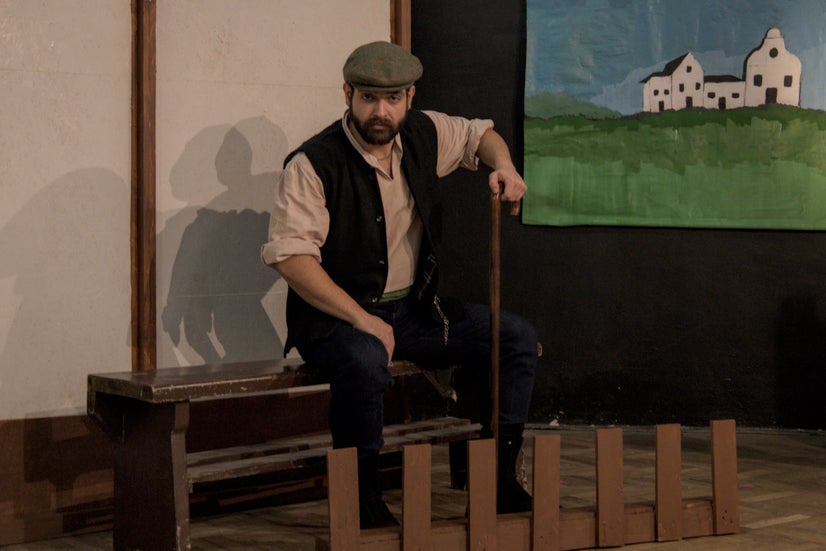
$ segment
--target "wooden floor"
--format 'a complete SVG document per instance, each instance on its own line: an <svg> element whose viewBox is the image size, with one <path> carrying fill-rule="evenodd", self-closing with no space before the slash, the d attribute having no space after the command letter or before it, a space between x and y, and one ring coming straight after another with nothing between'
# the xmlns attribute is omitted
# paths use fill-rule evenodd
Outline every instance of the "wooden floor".
<svg viewBox="0 0 826 551"><path fill-rule="evenodd" d="M751 551L826 550L826 432L737 428L741 531L738 535L699 538L670 543L655 543L626 546L635 551L747 550ZM326 500L293 505L257 509L215 517L194 519L191 526L193 550L234 550L309 551L314 549L314 537L327 531ZM594 429L583 427L550 428L561 436L562 448L561 507L593 506L595 498L594 469ZM654 502L654 428L624 427L625 502ZM684 428L682 441L683 455L683 497L687 498L711 495L709 430L702 428ZM449 489L446 446L436 446L433 459L433 517L439 519L462 517L465 509L465 493ZM100 533L5 547L9 550L111 550L111 532ZM399 514L400 490L386 492L391 509ZM532 431L546 430L534 426ZM525 463L530 465L529 453Z"/></svg>

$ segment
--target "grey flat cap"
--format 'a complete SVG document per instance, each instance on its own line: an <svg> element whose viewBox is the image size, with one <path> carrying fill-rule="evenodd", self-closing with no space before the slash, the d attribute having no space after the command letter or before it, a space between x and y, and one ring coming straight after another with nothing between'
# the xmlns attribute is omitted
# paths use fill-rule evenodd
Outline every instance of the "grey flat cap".
<svg viewBox="0 0 826 551"><path fill-rule="evenodd" d="M402 47L388 42L378 41L363 45L354 50L345 63L343 69L343 75L345 81L362 90L369 91L384 91L405 89L411 86L422 74L423 68L418 58L410 53Z"/></svg>

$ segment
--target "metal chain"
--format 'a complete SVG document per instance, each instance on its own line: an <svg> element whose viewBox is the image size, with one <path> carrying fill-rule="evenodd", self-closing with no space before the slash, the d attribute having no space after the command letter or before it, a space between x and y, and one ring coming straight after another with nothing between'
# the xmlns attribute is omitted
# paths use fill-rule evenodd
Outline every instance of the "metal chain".
<svg viewBox="0 0 826 551"><path fill-rule="evenodd" d="M449 329L449 320L443 312L440 306L440 300L438 296L435 296L433 302L436 310L442 320L443 324L443 336L444 344L446 347L448 343Z"/></svg>

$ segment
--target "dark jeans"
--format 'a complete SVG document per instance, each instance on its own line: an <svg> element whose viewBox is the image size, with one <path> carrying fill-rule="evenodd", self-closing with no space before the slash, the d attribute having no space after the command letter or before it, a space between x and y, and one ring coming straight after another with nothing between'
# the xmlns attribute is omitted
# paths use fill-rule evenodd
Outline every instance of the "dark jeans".
<svg viewBox="0 0 826 551"><path fill-rule="evenodd" d="M327 373L331 383L330 426L335 448L356 446L361 456L380 450L382 443L384 393L391 387L393 380L387 368L388 362L387 352L378 338L349 326L342 326L326 338L315 341L298 349L304 361ZM370 311L393 326L396 346L393 357L414 361L429 366L442 366L461 364L463 375L480 379L487 388L490 369L490 309L485 305L465 304L465 317L461 320L450 324L448 343L444 343L444 329L441 323L415 315L412 310L412 302L409 298L376 305ZM526 423L533 387L537 357L537 336L532 324L523 318L507 312L500 312L500 369L499 425Z"/></svg>

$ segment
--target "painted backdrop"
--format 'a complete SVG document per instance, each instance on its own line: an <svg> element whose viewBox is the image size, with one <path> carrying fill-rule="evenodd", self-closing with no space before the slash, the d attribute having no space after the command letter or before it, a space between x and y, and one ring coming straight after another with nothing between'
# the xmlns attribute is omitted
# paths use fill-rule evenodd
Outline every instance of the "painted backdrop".
<svg viewBox="0 0 826 551"><path fill-rule="evenodd" d="M525 178L530 188L524 203L523 223L552 225L618 225L735 228L826 229L826 0L585 0L528 0L525 93Z"/></svg>

